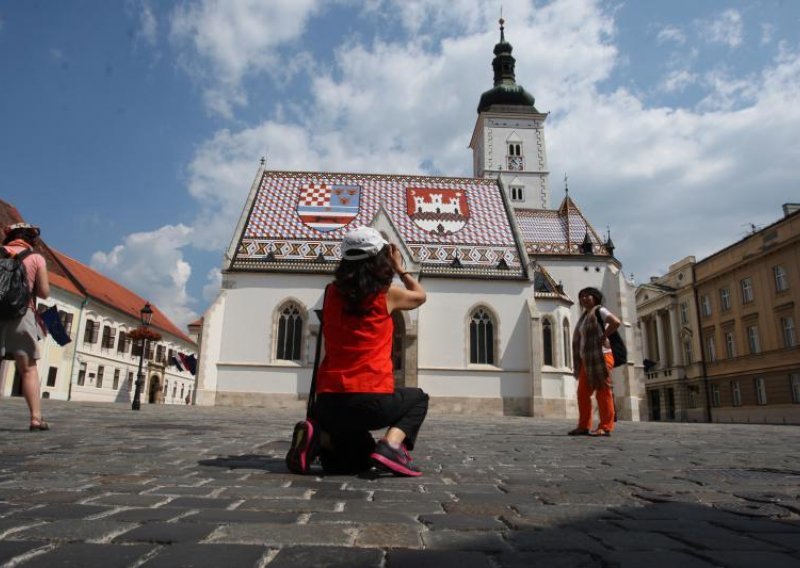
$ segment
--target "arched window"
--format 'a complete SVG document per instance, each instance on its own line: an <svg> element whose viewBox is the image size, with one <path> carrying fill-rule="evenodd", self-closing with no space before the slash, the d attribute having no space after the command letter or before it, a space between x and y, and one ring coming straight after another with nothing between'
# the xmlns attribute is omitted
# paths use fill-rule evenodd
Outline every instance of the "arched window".
<svg viewBox="0 0 800 568"><path fill-rule="evenodd" d="M568 319L564 317L562 329L563 333L564 355L564 367L572 367L571 361L572 349L570 327Z"/></svg>
<svg viewBox="0 0 800 568"><path fill-rule="evenodd" d="M278 327L276 351L276 359L297 361L301 359L301 351L303 327L303 316L298 306L293 303L288 303L281 308L278 323Z"/></svg>
<svg viewBox="0 0 800 568"><path fill-rule="evenodd" d="M553 365L553 333L551 319L544 319L542 325L543 356L544 364L551 366Z"/></svg>
<svg viewBox="0 0 800 568"><path fill-rule="evenodd" d="M486 309L482 308L478 308L472 314L470 322L470 363L477 364L494 364L494 323L492 317Z"/></svg>

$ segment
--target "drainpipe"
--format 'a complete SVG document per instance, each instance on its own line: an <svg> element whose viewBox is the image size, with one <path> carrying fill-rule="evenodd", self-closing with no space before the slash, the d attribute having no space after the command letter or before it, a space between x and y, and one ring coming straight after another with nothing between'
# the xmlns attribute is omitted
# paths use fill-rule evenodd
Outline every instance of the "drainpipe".
<svg viewBox="0 0 800 568"><path fill-rule="evenodd" d="M706 393L706 414L708 423L712 423L712 411L710 385L709 386L706 360L704 352L704 339L702 333L702 329L700 309L695 268L694 263L692 266L692 281L693 295L695 302L695 309L698 326L698 335L700 343L700 354L704 385Z"/></svg>
<svg viewBox="0 0 800 568"><path fill-rule="evenodd" d="M73 380L74 367L77 356L80 327L88 300L86 296L81 303L78 324L76 330L76 338L75 343L69 376L70 380L68 386L68 395L67 400L71 401L71 395Z"/></svg>

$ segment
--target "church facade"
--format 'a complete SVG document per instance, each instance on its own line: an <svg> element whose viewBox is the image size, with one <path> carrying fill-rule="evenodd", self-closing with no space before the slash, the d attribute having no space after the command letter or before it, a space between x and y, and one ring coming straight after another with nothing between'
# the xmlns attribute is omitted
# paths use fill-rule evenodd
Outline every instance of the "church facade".
<svg viewBox="0 0 800 568"><path fill-rule="evenodd" d="M610 238L602 240L568 195L551 210L544 128L547 115L536 110L534 98L515 82L512 46L505 40L501 26L501 39L494 49L494 87L482 95L472 139L473 174L471 178L316 172L269 171L262 160L224 260L221 292L203 316L196 404L281 406L301 408L311 381L323 288L329 283L340 257L339 244L344 233L357 226L374 226L402 250L407 269L425 286L429 301L416 311L396 313L393 358L397 384L422 387L431 397L431 411L559 417L577 417L576 382L572 374L571 336L580 315L577 292L590 285L603 291L607 307L624 321L620 330L630 349L629 364L613 371L616 402L620 418L638 420L642 390L633 283L624 277Z"/></svg>

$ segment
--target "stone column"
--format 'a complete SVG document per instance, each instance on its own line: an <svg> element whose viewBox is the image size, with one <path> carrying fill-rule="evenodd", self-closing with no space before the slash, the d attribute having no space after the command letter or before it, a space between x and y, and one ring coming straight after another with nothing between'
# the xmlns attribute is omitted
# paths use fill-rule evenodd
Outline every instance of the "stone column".
<svg viewBox="0 0 800 568"><path fill-rule="evenodd" d="M665 332L662 325L663 320L662 311L659 310L656 314L656 322L655 329L657 337L659 356L658 363L659 361L658 369L664 369L669 366L668 355L665 342L664 340Z"/></svg>
<svg viewBox="0 0 800 568"><path fill-rule="evenodd" d="M682 352L678 333L679 327L677 322L676 307L675 305L668 307L668 313L670 329L670 339L672 344L671 363L671 367L677 367L681 365L682 355L678 355Z"/></svg>

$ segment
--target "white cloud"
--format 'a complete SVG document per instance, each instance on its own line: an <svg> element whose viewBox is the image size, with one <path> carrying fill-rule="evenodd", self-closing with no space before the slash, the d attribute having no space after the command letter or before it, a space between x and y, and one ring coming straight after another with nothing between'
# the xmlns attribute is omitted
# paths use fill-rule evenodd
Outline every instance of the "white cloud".
<svg viewBox="0 0 800 568"><path fill-rule="evenodd" d="M518 82L537 97L537 109L551 112L546 127L554 207L559 203L561 172L569 172L571 194L598 230L610 223L619 259L641 279L664 270L667 265L689 254L701 257L737 239L744 223L766 224L777 218L780 204L794 199L787 188L796 188L796 133L800 127L800 56L784 44L778 57L760 73L742 78L731 69L717 69L703 76L686 69L674 69L660 85L677 93L691 84L708 91L701 103L687 108L650 107L642 96L621 88L609 90L606 84L622 57L615 44L615 22L601 2L562 0L529 11L520 3L513 4L525 17L507 18L506 38L513 44ZM420 37L348 39L337 48L329 69L309 65L310 95L270 107L270 119L249 127L219 131L199 147L187 170L189 192L200 208L180 246L170 246L171 261L150 268L167 275L182 257L180 248L186 244L206 250L227 249L262 155L267 155L267 168L399 173L433 172L448 175L470 175L472 161L468 146L480 93L492 87L491 51L499 36L496 24L465 34L470 18L438 9L431 1L409 6L376 1L367 6L378 11L394 6L408 30L421 26L426 14L443 26ZM209 47L195 47L237 80L216 84L218 105L244 104L248 97L240 81L245 72L273 73L258 57L227 64L224 33ZM207 300L218 287L218 273L210 271L202 294ZM489 19L491 9L478 3L469 17ZM194 13L195 31L216 29ZM728 27L726 45L736 46L736 32L733 24ZM204 3L193 8L222 10L225 5ZM185 296L173 304L188 309L192 301ZM235 16L219 17L223 29ZM252 4L236 3L232 12ZM296 38L302 28L283 37Z"/></svg>
<svg viewBox="0 0 800 568"><path fill-rule="evenodd" d="M686 69L672 70L661 82L661 90L668 93L677 93L681 92L691 85L695 84L698 78L696 74Z"/></svg>
<svg viewBox="0 0 800 568"><path fill-rule="evenodd" d="M187 284L191 275L191 267L183 257L182 250L190 241L194 229L181 225L168 225L151 232L144 232L131 234L124 238L123 243L114 247L108 252L97 251L92 257L91 266L111 278L155 304L177 325L181 327L196 318L197 314L190 306L193 302L187 291Z"/></svg>
<svg viewBox="0 0 800 568"><path fill-rule="evenodd" d="M134 33L135 39L151 47L156 45L158 37L159 28L157 19L151 5L150 0L126 0L125 5L126 11L137 21L137 27Z"/></svg>
<svg viewBox="0 0 800 568"><path fill-rule="evenodd" d="M712 20L707 20L699 23L701 33L701 37L710 43L717 43L725 45L732 48L739 46L742 42L743 36L743 21L740 13L733 9L723 11L719 16Z"/></svg>
<svg viewBox="0 0 800 568"><path fill-rule="evenodd" d="M657 35L657 39L659 43L664 43L671 42L680 45L686 44L686 36L683 30L674 26L664 25L659 31Z"/></svg>
<svg viewBox="0 0 800 568"><path fill-rule="evenodd" d="M201 0L195 3L179 5L171 16L171 35L181 51L181 60L187 70L203 84L206 91L204 98L208 108L226 117L231 117L235 107L247 105L247 94L240 82L249 74L266 71L276 71L281 60L277 53L278 47L299 38L304 31L308 18L318 10L317 0L228 0L221 2L214 0Z"/></svg>
<svg viewBox="0 0 800 568"><path fill-rule="evenodd" d="M203 298L210 304L217 296L221 288L222 280L222 274L219 268L215 267L208 272L206 278L207 282L203 289Z"/></svg>
<svg viewBox="0 0 800 568"><path fill-rule="evenodd" d="M767 45L772 43L775 32L776 31L775 26L769 23L761 23L761 45Z"/></svg>

